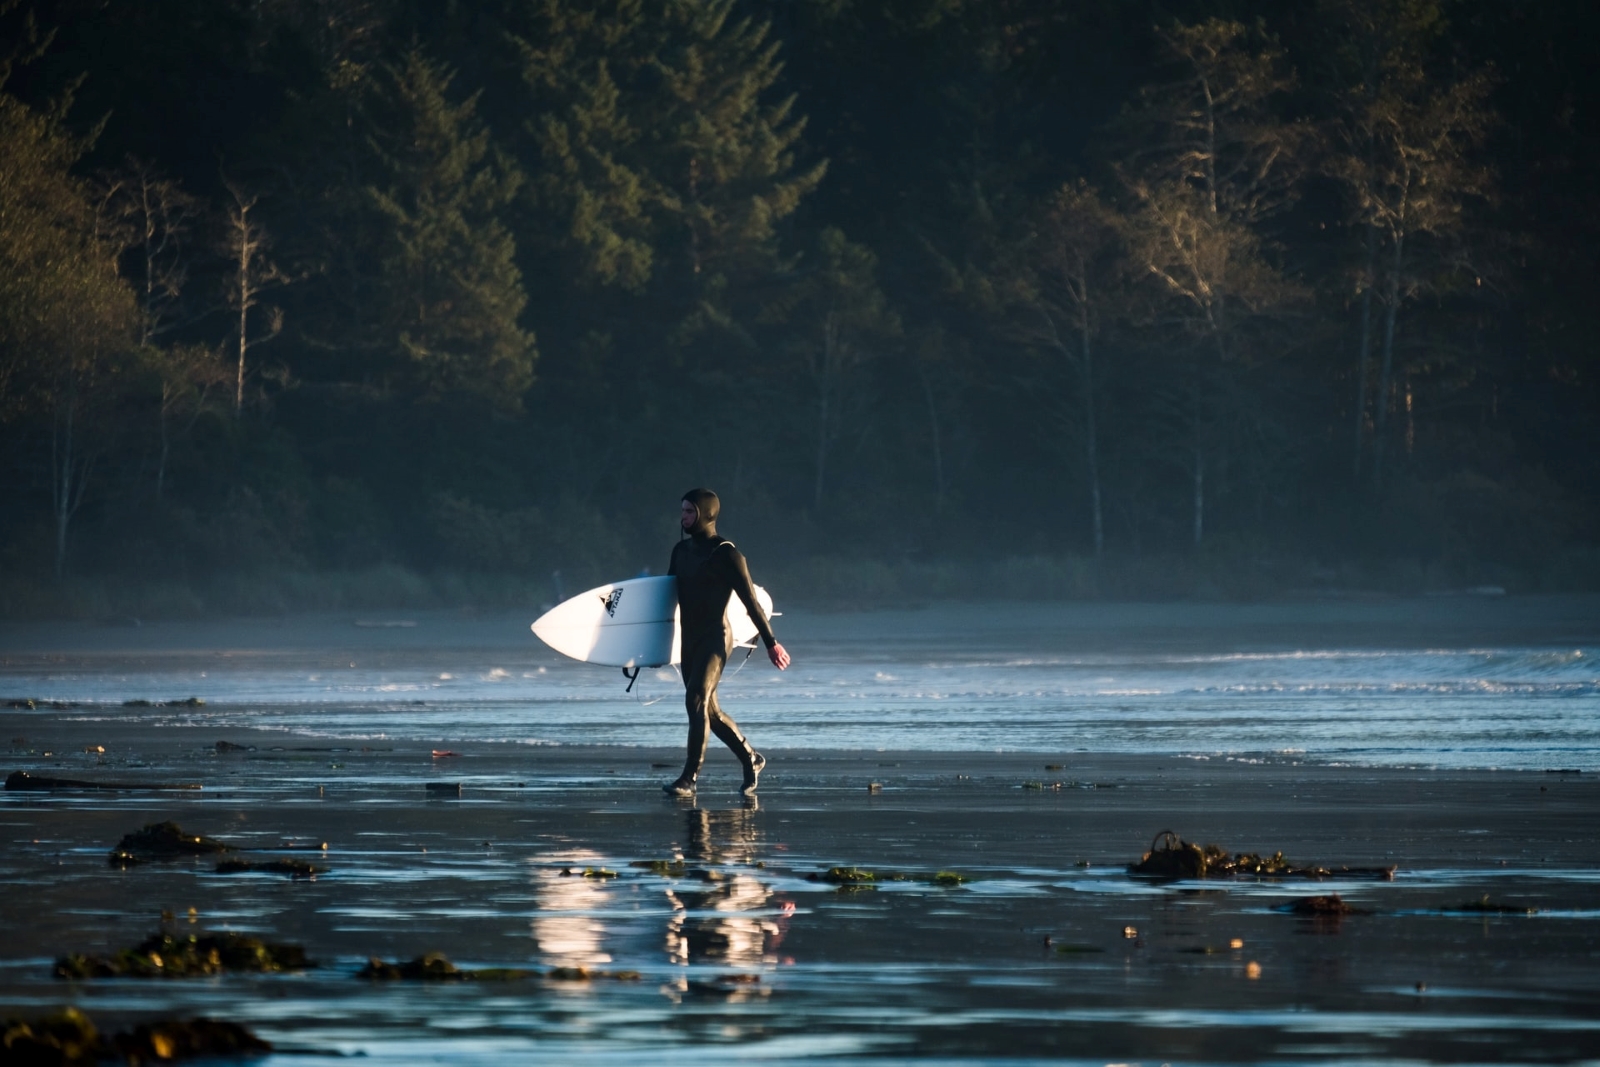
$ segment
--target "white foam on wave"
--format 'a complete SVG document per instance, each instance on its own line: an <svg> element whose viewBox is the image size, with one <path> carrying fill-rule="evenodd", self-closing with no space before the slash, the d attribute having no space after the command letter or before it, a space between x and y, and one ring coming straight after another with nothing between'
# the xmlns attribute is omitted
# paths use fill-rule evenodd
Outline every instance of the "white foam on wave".
<svg viewBox="0 0 1600 1067"><path fill-rule="evenodd" d="M973 641L953 612L950 632L919 637L915 659L843 642L815 647L786 675L752 669L724 682L723 703L759 744L773 747L974 750L992 746L996 721L1015 723L1021 746L1042 751L1083 748L1101 752L1226 752L1237 758L1301 758L1371 764L1600 768L1600 654L1589 645L1552 648L1483 642L1451 649L1228 648L1229 632L1215 634L1217 648L1082 650L1033 638L1019 651L1004 634ZM640 706L612 670L555 660L516 663L504 650L431 649L420 655L367 660L317 653L211 659L197 672L193 656L152 657L138 667L89 655L0 670L0 685L15 694L86 704L86 715L163 725L180 721L264 726L313 736L516 741L522 743L682 744L681 711ZM206 708L123 708L126 696L179 699L193 694L207 701ZM663 695L677 690L673 671L652 672ZM63 714L43 708L19 716Z"/></svg>

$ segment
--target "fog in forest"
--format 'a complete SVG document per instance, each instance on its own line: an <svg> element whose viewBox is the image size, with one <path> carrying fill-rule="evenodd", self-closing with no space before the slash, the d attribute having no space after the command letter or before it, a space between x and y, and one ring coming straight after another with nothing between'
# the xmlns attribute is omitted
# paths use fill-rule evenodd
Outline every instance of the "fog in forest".
<svg viewBox="0 0 1600 1067"><path fill-rule="evenodd" d="M18 0L0 9L0 616L149 617L312 609L524 607L668 563L682 491L704 484L723 496L724 528L781 601L860 604L925 598L1214 598L1600 589L1600 305L1592 296L1600 238L1600 80L1590 60L1600 9L1577 0L1308 0L1304 2L1063 0L494 0L460 5L394 0Z"/></svg>

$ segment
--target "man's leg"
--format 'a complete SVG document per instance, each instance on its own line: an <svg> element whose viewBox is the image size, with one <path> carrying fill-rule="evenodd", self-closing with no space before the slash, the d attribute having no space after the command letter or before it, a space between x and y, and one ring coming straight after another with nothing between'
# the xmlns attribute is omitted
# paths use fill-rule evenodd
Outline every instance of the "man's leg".
<svg viewBox="0 0 1600 1067"><path fill-rule="evenodd" d="M671 795L688 796L693 794L697 776L704 759L708 726L711 720L711 709L715 707L715 688L721 676L724 660L720 647L708 649L692 649L683 664L683 675L686 688L686 707L689 723L685 766L678 779L663 789Z"/></svg>
<svg viewBox="0 0 1600 1067"><path fill-rule="evenodd" d="M708 713L710 729L737 757L743 770L743 783L740 791L746 795L754 795L760 773L766 762L764 758L752 748L732 718L722 711L713 688L708 703Z"/></svg>

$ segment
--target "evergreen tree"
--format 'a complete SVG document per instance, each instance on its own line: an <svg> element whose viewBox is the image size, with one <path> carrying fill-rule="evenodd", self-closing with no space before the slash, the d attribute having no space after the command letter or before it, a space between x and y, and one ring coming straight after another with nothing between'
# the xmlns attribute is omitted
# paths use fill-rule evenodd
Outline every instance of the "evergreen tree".
<svg viewBox="0 0 1600 1067"><path fill-rule="evenodd" d="M694 329L713 323L728 325L727 304L716 296L778 266L777 222L792 214L824 176L825 162L802 167L796 158L805 120L794 116L794 96L767 101L783 70L768 24L733 18L736 0L671 0L658 6L623 0L593 6L568 0L537 0L537 32L517 39L537 114L527 123L544 165L536 189L539 205L554 215L558 240L573 256L587 281L639 291L653 284Z"/></svg>
<svg viewBox="0 0 1600 1067"><path fill-rule="evenodd" d="M669 228L681 250L681 264L696 289L716 276L758 275L771 270L777 255L776 222L792 214L826 174L825 161L798 169L795 154L806 120L792 116L796 98L791 94L769 104L762 100L781 75L778 42L770 40L770 25L743 19L729 23L736 0L679 0L666 8L670 40L658 64L663 81L661 128L667 133L659 176Z"/></svg>
<svg viewBox="0 0 1600 1067"><path fill-rule="evenodd" d="M642 125L639 96L621 88L640 84L658 46L641 0L586 4L562 0L532 0L527 14L534 27L527 37L515 36L533 114L524 122L540 162L532 188L536 202L552 219L551 245L566 252L579 281L637 292L652 278L655 257L654 208L657 197L646 167L648 128Z"/></svg>
<svg viewBox="0 0 1600 1067"><path fill-rule="evenodd" d="M454 75L412 46L397 64L384 68L371 108L374 124L371 141L384 177L367 192L389 228L380 257L385 336L392 347L396 375L432 398L456 391L480 395L504 410L519 410L532 379L536 352L534 336L518 324L526 303L513 237L499 217L521 185L521 173L491 144L489 131L475 118L476 94L457 104L449 96Z"/></svg>

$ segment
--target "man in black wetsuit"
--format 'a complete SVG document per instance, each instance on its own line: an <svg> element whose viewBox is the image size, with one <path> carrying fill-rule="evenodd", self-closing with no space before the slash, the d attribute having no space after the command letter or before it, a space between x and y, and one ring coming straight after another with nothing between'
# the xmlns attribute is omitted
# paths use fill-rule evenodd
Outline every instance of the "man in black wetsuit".
<svg viewBox="0 0 1600 1067"><path fill-rule="evenodd" d="M685 687L689 727L686 764L678 779L662 788L671 796L692 798L705 753L708 727L737 757L743 769L742 794L753 797L766 760L753 750L732 719L719 706L715 692L733 645L725 616L731 594L737 595L755 624L772 663L782 671L790 664L790 657L776 639L756 596L746 561L733 543L717 535L716 523L721 504L716 494L707 489L692 489L682 499L681 526L689 536L674 547L668 574L676 578L681 636L680 660Z"/></svg>

